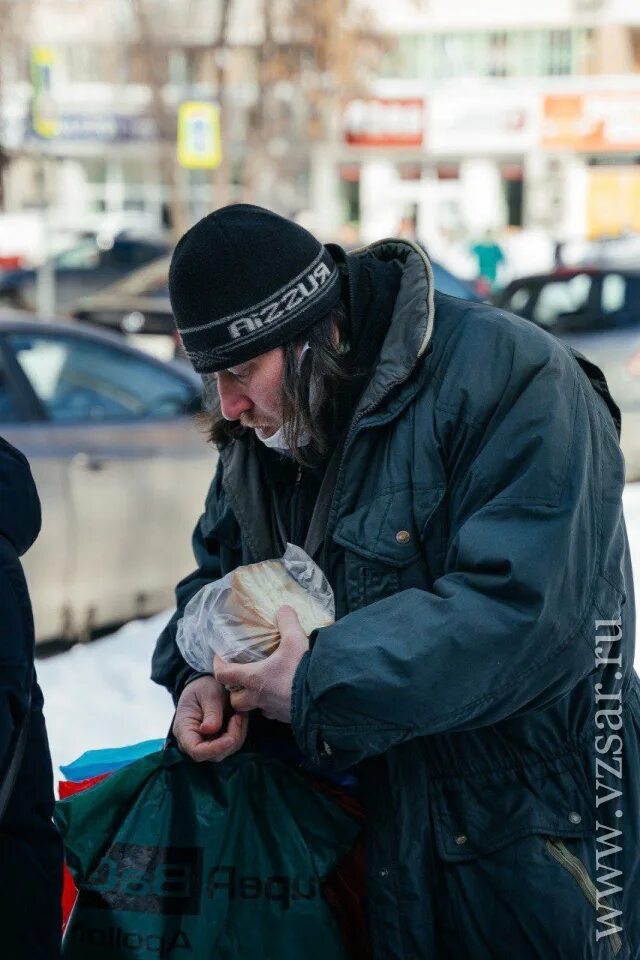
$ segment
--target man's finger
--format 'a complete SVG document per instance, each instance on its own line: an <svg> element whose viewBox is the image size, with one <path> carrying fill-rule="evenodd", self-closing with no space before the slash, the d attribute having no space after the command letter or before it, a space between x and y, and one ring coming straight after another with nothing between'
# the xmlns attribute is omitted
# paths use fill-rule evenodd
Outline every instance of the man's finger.
<svg viewBox="0 0 640 960"><path fill-rule="evenodd" d="M227 729L221 736L205 745L207 749L202 748L197 752L198 756L194 759L201 757L204 761L220 762L238 751L244 743L248 730L248 716L234 714L230 717Z"/></svg>
<svg viewBox="0 0 640 960"><path fill-rule="evenodd" d="M245 713L257 707L256 697L253 692L245 689L243 689L237 692L231 693L230 698L231 705L234 711L238 713Z"/></svg>
<svg viewBox="0 0 640 960"><path fill-rule="evenodd" d="M227 729L213 740L204 738L199 734L190 730L182 731L178 743L180 749L196 762L219 762L237 751L242 745L245 739L248 728L248 717L234 714L230 717Z"/></svg>
<svg viewBox="0 0 640 960"><path fill-rule="evenodd" d="M231 688L252 688L254 676L252 664L231 664L226 662L216 655L214 659L214 674L216 679L226 687Z"/></svg>
<svg viewBox="0 0 640 960"><path fill-rule="evenodd" d="M204 742L205 742L199 730L191 728L186 728L183 724L177 728L174 724L173 732L176 737L180 750L192 757L192 752Z"/></svg>

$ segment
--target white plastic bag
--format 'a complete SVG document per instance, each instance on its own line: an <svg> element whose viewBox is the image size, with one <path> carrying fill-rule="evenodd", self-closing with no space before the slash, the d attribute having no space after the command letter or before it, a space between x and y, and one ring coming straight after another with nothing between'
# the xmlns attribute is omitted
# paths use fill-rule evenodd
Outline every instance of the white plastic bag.
<svg viewBox="0 0 640 960"><path fill-rule="evenodd" d="M288 543L284 556L279 560L272 560L240 567L221 579L205 585L187 604L182 618L178 623L176 641L184 659L195 669L202 672L212 672L214 653L228 662L246 663L262 660L276 649L280 641L275 612L284 604L293 607L307 636L314 629L334 623L335 607L333 592L322 571L302 549Z"/></svg>

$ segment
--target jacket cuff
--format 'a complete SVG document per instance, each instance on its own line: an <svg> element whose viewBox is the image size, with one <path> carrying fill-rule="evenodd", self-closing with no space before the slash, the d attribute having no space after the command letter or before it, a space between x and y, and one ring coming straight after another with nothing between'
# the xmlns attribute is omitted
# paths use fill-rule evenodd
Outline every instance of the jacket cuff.
<svg viewBox="0 0 640 960"><path fill-rule="evenodd" d="M311 764L318 767L331 767L332 753L331 747L323 738L320 731L321 722L320 713L313 703L307 681L308 669L311 652L307 651L303 656L295 673L292 687L291 708L291 728L298 747Z"/></svg>
<svg viewBox="0 0 640 960"><path fill-rule="evenodd" d="M191 682L204 676L213 676L212 673L194 671L191 667L189 672L185 671L180 677L179 680L174 689L174 703L177 704L183 691Z"/></svg>

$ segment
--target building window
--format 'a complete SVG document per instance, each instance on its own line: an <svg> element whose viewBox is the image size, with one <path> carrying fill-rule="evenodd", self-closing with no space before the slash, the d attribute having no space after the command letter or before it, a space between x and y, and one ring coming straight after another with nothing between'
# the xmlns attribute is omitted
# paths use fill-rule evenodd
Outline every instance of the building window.
<svg viewBox="0 0 640 960"><path fill-rule="evenodd" d="M589 73L592 31L580 28L575 30L528 30L433 33L400 38L384 59L382 68L383 76L432 81L454 79L465 77L501 77L553 76Z"/></svg>
<svg viewBox="0 0 640 960"><path fill-rule="evenodd" d="M546 66L545 73L551 76L570 74L572 69L572 32L569 30L553 30L548 32L547 62Z"/></svg>
<svg viewBox="0 0 640 960"><path fill-rule="evenodd" d="M506 77L510 75L509 64L509 49L511 45L509 41L514 39L505 32L499 32L489 34L489 45L487 67L488 75L494 77Z"/></svg>

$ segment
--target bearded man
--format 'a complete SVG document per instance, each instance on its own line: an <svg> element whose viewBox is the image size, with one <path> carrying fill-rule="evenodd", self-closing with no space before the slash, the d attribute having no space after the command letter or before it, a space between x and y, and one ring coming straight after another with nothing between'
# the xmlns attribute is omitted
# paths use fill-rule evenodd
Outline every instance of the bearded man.
<svg viewBox="0 0 640 960"><path fill-rule="evenodd" d="M429 257L415 242L387 239L350 254L320 242L301 227L262 208L236 204L206 216L180 239L172 261L169 293L187 355L205 382L212 440L219 450L218 467L192 540L198 569L177 586L177 612L157 641L152 676L171 690L177 705L173 729L181 749L195 760L221 761L235 751L278 741L304 769L331 776L354 775L365 819L367 917L375 960L544 960L639 956L640 686L633 669L634 611L632 576L621 502L625 474L619 446L619 412L598 369L536 326L484 304L472 304L435 292ZM175 645L176 625L189 599L205 584L244 564L282 556L287 542L299 545L320 565L335 592L336 622L306 637L290 607L278 612L282 643L260 664L214 664L206 676L190 670Z"/></svg>

